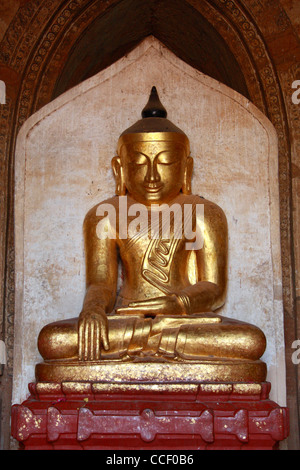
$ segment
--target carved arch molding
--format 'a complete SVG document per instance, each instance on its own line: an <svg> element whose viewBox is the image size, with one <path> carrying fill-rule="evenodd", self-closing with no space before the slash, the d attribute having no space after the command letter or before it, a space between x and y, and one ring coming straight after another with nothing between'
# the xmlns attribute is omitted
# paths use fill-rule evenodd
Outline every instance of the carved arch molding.
<svg viewBox="0 0 300 470"><path fill-rule="evenodd" d="M7 95L6 106L1 106L0 137L0 193L0 274L1 286L0 295L2 336L7 345L8 363L6 368L7 380L12 376L13 364L14 300L14 257L13 210L14 152L16 137L21 126L29 116L63 92L103 69L132 49L145 37L152 34L182 59L194 67L231 87L248 98L267 115L276 128L279 140L279 169L283 282L283 290L285 315L288 404L290 408L294 435L292 447L298 446L297 367L291 363L291 344L297 337L296 288L295 272L298 255L294 243L294 226L296 222L293 213L292 175L291 171L293 155L299 152L299 108L291 106L291 83L300 77L300 41L278 0L47 0L23 0L0 45L0 77L6 81Z"/></svg>

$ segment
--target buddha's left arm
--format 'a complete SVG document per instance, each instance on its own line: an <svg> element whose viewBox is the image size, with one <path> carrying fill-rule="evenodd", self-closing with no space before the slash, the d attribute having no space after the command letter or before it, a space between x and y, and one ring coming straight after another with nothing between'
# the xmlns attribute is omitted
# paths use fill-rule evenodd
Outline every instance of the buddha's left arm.
<svg viewBox="0 0 300 470"><path fill-rule="evenodd" d="M223 305L225 301L227 282L227 264L228 236L227 221L224 212L217 205L205 200L204 211L204 233L203 248L196 251L196 258L198 277L198 281L196 284L189 286L182 291L178 293L178 297L181 299L185 306L186 312L190 314L201 312L215 310Z"/></svg>

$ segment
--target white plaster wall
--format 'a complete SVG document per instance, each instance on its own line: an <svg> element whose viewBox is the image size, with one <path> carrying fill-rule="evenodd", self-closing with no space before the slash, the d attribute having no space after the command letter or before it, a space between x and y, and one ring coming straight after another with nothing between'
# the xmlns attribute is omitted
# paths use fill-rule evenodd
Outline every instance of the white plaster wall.
<svg viewBox="0 0 300 470"><path fill-rule="evenodd" d="M271 397L281 405L285 405L285 376L279 218L279 202L277 172L277 138L274 128L264 115L246 99L224 85L200 73L184 63L153 38L148 38L132 52L107 69L64 94L32 116L24 125L18 137L16 155L16 299L14 381L13 402L21 402L28 395L27 384L34 379L34 365L41 360L36 345L37 336L42 327L49 322L79 315L81 310L85 289L85 279L82 225L85 214L95 204L114 194L114 181L110 165L120 133L140 118L141 111L147 101L152 85L157 87L161 100L168 111L168 118L185 131L190 139L194 164L193 191L220 205L226 213L229 227L229 277L228 298L222 313L226 316L253 323L261 328L267 336L268 345L263 360L268 364L268 379L272 384Z"/></svg>

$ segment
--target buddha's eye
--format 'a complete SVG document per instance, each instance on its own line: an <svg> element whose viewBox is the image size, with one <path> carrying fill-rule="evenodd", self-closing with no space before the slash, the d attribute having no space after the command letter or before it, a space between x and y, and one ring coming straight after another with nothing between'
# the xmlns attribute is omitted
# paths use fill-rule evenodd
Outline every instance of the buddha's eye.
<svg viewBox="0 0 300 470"><path fill-rule="evenodd" d="M157 162L158 164L167 165L171 165L179 162L179 160L177 156L172 152L162 152L157 158Z"/></svg>
<svg viewBox="0 0 300 470"><path fill-rule="evenodd" d="M131 165L143 165L147 164L147 158L142 154L136 153L131 157L130 162Z"/></svg>

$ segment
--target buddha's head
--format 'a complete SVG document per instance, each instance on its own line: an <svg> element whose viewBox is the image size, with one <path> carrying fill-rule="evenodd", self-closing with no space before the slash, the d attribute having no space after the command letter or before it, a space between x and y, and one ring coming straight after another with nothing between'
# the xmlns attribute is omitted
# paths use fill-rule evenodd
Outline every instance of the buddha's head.
<svg viewBox="0 0 300 470"><path fill-rule="evenodd" d="M121 134L118 143L118 156L111 161L117 185L116 194L121 195L128 194L138 202L147 205L155 203L168 203L181 192L187 194L191 193L191 179L193 167L193 159L189 156L190 152L189 141L187 135L167 119L167 113L160 101L155 87L153 87L147 104L142 112L142 119Z"/></svg>

